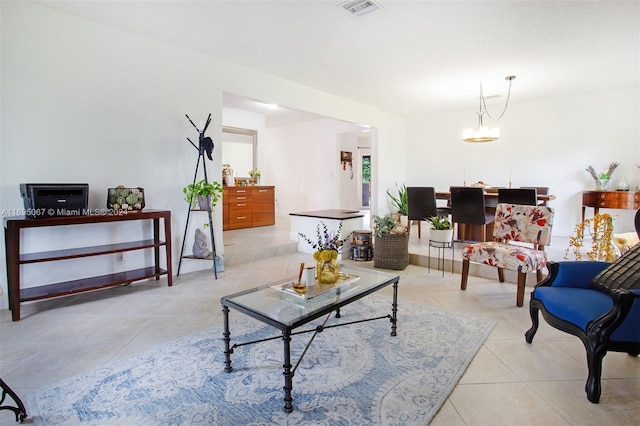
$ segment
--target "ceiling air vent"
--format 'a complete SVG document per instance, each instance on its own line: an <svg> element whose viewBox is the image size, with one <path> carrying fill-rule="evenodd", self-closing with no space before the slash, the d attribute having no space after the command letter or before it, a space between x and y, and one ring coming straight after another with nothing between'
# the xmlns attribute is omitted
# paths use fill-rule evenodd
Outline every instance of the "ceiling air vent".
<svg viewBox="0 0 640 426"><path fill-rule="evenodd" d="M377 10L382 8L381 5L371 0L355 0L351 1L347 1L340 4L341 7L348 13L353 16L358 17L370 12Z"/></svg>

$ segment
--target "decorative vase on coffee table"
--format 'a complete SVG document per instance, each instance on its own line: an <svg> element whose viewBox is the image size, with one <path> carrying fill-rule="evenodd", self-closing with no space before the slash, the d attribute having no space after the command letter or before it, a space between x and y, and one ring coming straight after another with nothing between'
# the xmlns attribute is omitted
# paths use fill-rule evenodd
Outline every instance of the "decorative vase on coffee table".
<svg viewBox="0 0 640 426"><path fill-rule="evenodd" d="M314 253L314 259L317 263L316 270L318 283L331 284L337 282L339 274L338 252L335 250L322 250Z"/></svg>

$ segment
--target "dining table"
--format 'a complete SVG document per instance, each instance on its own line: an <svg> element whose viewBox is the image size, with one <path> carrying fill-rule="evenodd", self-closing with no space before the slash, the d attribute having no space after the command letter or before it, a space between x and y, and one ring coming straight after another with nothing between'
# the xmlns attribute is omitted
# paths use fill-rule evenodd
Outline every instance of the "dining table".
<svg viewBox="0 0 640 426"><path fill-rule="evenodd" d="M485 199L485 205L494 209L498 202L498 194L497 190L495 191L484 191ZM547 205L547 202L551 201L556 199L556 196L552 194L537 194L537 199L540 205ZM451 195L450 191L436 191L436 199L441 200L450 200Z"/></svg>
<svg viewBox="0 0 640 426"><path fill-rule="evenodd" d="M459 241L482 241L482 226L486 226L486 237L488 241L493 240L493 222L486 225L472 225L470 224L464 227L464 235L457 234L456 239ZM485 201L485 210L488 212L494 212L498 203L498 193L497 188L492 188L492 189L484 191ZM552 194L537 194L538 204L546 206L548 202L556 199L556 196ZM436 200L447 200L447 204L450 205L451 194L450 191L436 191Z"/></svg>

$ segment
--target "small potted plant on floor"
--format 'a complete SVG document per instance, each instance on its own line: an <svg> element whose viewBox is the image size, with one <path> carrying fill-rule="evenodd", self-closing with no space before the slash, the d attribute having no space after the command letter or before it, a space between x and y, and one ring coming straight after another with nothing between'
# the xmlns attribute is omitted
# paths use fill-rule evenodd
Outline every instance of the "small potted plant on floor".
<svg viewBox="0 0 640 426"><path fill-rule="evenodd" d="M435 242L446 243L450 243L453 238L453 226L448 217L434 216L425 219L431 224L430 235L430 240Z"/></svg>
<svg viewBox="0 0 640 426"><path fill-rule="evenodd" d="M223 188L221 184L215 181L210 183L203 179L195 183L190 184L183 188L183 192L185 195L185 200L190 204L192 209L208 210L214 208L221 197L223 192Z"/></svg>

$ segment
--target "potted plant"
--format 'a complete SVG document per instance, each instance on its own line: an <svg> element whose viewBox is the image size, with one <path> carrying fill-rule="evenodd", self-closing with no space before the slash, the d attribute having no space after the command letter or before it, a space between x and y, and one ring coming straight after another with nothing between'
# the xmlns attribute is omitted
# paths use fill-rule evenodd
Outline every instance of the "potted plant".
<svg viewBox="0 0 640 426"><path fill-rule="evenodd" d="M430 240L435 242L444 243L450 243L453 238L453 226L448 217L434 216L425 219L431 224L430 236Z"/></svg>
<svg viewBox="0 0 640 426"><path fill-rule="evenodd" d="M596 190L602 191L606 191L609 187L609 183L614 171L618 167L619 163L615 162L611 162L607 170L601 170L600 172L596 172L594 168L590 165L585 169L593 178L596 184Z"/></svg>
<svg viewBox="0 0 640 426"><path fill-rule="evenodd" d="M400 187L396 184L397 195L392 194L388 188L387 194L393 206L397 212L400 217L404 217L403 224L406 226L408 222L406 219L408 215L408 194L407 189L405 184L402 184ZM399 217L397 221L401 221Z"/></svg>
<svg viewBox="0 0 640 426"><path fill-rule="evenodd" d="M259 184L261 174L260 170L249 170L249 175L252 179L256 185Z"/></svg>
<svg viewBox="0 0 640 426"><path fill-rule="evenodd" d="M225 185L229 186L233 186L235 185L234 172L230 165L231 164L223 164L222 167L222 171L223 181Z"/></svg>
<svg viewBox="0 0 640 426"><path fill-rule="evenodd" d="M185 195L185 199L190 205L192 209L208 210L210 208L212 209L216 206L222 195L223 189L222 185L216 181L209 183L203 179L195 183L190 184L183 188L183 192Z"/></svg>
<svg viewBox="0 0 640 426"><path fill-rule="evenodd" d="M388 214L381 217L376 215L372 216L375 239L374 240L374 267L397 270L403 270L409 263L408 245L409 239L408 228L397 221L393 214Z"/></svg>

